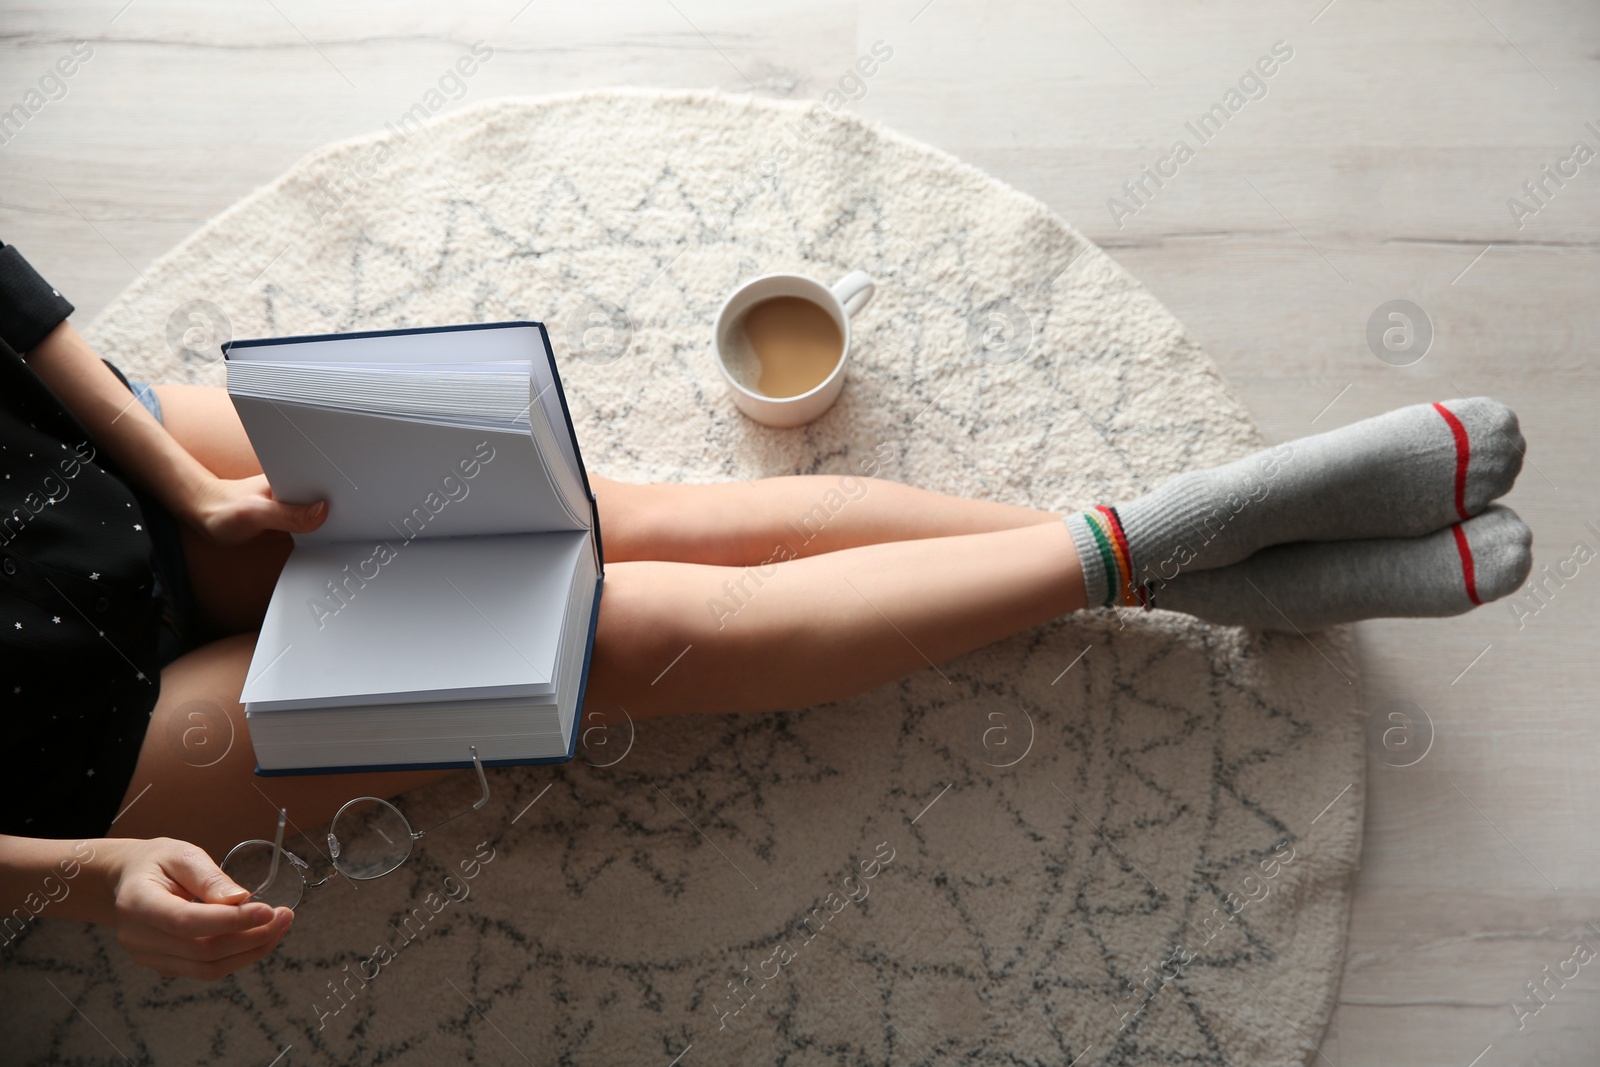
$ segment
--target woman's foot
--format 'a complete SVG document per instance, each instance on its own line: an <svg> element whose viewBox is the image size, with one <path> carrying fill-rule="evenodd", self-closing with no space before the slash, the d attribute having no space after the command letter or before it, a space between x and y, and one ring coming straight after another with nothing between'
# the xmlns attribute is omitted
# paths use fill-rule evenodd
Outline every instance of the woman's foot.
<svg viewBox="0 0 1600 1067"><path fill-rule="evenodd" d="M1271 545L1307 541L1337 541L1420 536L1473 517L1510 489L1521 467L1524 444L1514 411L1498 401L1482 397L1409 406L1325 433L1289 442L1223 466L1181 474L1143 497L1117 507L1103 507L1065 517L1083 562L1089 604L1140 603L1141 588L1194 572L1232 565Z"/></svg>
<svg viewBox="0 0 1600 1067"><path fill-rule="evenodd" d="M1531 568L1531 531L1512 510L1497 505L1468 520L1420 537L1289 544L1269 547L1231 566L1183 574L1151 589L1153 606L1191 614L1216 623L1266 630L1311 631L1358 620L1383 617L1433 617L1458 615L1520 589Z"/></svg>

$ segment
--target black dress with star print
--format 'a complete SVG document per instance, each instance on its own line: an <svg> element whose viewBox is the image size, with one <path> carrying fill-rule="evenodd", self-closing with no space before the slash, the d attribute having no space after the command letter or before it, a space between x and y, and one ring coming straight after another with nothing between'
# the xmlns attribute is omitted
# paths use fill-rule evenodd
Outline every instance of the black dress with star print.
<svg viewBox="0 0 1600 1067"><path fill-rule="evenodd" d="M74 309L9 246L0 246L0 707L5 708L0 740L0 833L45 838L105 837L122 804L159 691L158 631L161 605L155 594L151 536L137 496L112 462L22 358Z"/></svg>

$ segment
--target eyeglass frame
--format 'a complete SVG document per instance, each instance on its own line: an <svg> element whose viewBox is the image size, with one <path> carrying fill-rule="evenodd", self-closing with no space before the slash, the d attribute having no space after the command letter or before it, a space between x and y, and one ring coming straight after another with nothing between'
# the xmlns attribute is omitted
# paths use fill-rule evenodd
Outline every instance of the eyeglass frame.
<svg viewBox="0 0 1600 1067"><path fill-rule="evenodd" d="M472 762L482 788L481 796L471 807L422 830L415 830L401 810L385 798L366 796L353 798L342 805L330 821L327 836L332 872L315 882L308 881L304 872L309 869L309 864L283 847L287 813L286 807L280 807L274 841L248 839L238 843L230 849L219 866L226 872L228 862L244 845L269 845L273 849L267 877L251 892L249 899L253 900L276 881L280 865L280 857L288 857L302 883L302 890L291 911L303 901L307 890L316 888L341 875L353 881L374 880L391 874L409 860L414 844L424 836L455 820L482 809L489 800L489 787L482 763L475 746L470 746ZM386 806L396 813L411 840L405 856L392 867L375 875L359 876L342 869L339 864L340 846L333 829L340 817L354 804L372 801Z"/></svg>

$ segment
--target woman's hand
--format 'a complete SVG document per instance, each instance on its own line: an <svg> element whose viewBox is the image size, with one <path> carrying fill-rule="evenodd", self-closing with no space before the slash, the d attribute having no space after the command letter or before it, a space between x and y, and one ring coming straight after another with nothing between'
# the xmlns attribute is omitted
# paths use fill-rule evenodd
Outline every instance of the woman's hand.
<svg viewBox="0 0 1600 1067"><path fill-rule="evenodd" d="M182 976L215 981L258 960L275 949L292 923L293 911L249 900L249 891L233 883L200 847L181 840L161 839L116 839L104 842L118 942L129 951L135 961L167 977Z"/></svg>
<svg viewBox="0 0 1600 1067"><path fill-rule="evenodd" d="M268 530L301 533L313 531L323 523L327 514L326 501L303 505L285 503L275 499L264 475L240 479L225 479L209 476L190 493L186 502L185 517L190 524L221 544L235 544L248 541Z"/></svg>

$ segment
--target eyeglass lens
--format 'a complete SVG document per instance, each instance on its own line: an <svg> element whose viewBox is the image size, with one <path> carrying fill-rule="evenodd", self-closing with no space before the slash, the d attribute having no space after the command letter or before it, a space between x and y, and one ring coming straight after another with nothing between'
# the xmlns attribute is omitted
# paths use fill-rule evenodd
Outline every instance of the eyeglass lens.
<svg viewBox="0 0 1600 1067"><path fill-rule="evenodd" d="M240 843L228 854L222 865L223 872L237 884L243 886L261 886L267 879L271 868L273 853L276 847L271 841L253 840ZM277 871L270 882L257 891L252 898L275 907L296 908L303 897L306 884L297 866L281 855Z"/></svg>
<svg viewBox="0 0 1600 1067"><path fill-rule="evenodd" d="M385 801L374 798L363 798L346 804L335 817L329 831L329 851L338 870L349 878L360 880L377 878L396 870L409 856L414 842L410 825L397 808Z"/></svg>

